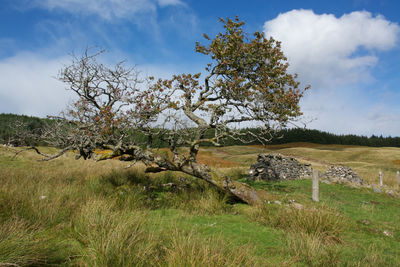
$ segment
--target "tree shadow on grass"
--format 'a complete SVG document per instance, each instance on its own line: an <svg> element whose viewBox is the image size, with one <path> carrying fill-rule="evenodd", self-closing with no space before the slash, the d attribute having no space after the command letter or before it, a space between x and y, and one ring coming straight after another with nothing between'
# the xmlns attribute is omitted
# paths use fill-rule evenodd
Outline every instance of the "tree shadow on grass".
<svg viewBox="0 0 400 267"><path fill-rule="evenodd" d="M280 183L282 182L276 181L248 181L244 179L240 181L246 183L256 189L261 189L269 192L273 192L290 193L295 191L295 187L291 185Z"/></svg>

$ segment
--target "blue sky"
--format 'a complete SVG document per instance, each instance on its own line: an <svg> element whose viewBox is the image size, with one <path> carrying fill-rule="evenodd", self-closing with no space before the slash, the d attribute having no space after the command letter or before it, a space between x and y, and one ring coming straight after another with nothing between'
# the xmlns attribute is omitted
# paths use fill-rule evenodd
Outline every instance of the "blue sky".
<svg viewBox="0 0 400 267"><path fill-rule="evenodd" d="M111 63L126 59L128 64L135 65L146 74L167 78L174 73L202 72L209 58L194 52L195 41L202 41L203 32L213 37L221 28L217 18L238 16L246 22L245 28L248 32L263 31L268 35L282 41L282 47L291 64L290 71L299 74L299 79L304 86L310 84L312 88L308 91L301 104L308 127L343 134L383 135L400 136L400 2L395 0L299 1L258 0L248 1L140 0L0 0L0 112L43 116L60 113L73 97L55 77L62 66L69 63L71 52L80 53L88 46L98 46L109 50L102 60Z"/></svg>

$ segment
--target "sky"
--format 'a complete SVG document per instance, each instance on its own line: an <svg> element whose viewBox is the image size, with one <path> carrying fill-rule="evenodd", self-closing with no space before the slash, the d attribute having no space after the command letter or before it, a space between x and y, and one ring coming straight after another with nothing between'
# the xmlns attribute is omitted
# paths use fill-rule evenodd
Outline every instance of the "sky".
<svg viewBox="0 0 400 267"><path fill-rule="evenodd" d="M282 49L288 59L290 73L297 73L301 86L311 86L301 101L301 107L307 127L339 134L400 136L400 1L394 0L305 0L301 1L261 0L238 1L196 0L0 0L0 113L12 113L43 117L60 113L74 97L56 77L61 68L71 63L71 54L80 54L88 47L98 47L108 50L101 60L111 64L126 59L126 64L134 66L145 75L167 78L174 74L203 72L210 58L195 52L195 41L204 42L203 33L214 36L223 29L218 19L237 16L246 23L244 27L247 32L263 31L266 35L282 42Z"/></svg>

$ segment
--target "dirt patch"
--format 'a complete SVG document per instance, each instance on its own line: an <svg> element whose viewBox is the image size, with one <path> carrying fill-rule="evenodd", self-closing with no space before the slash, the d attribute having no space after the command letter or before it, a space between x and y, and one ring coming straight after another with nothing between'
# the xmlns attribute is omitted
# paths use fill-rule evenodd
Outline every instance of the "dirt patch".
<svg viewBox="0 0 400 267"><path fill-rule="evenodd" d="M393 160L392 162L397 165L400 165L400 160Z"/></svg>
<svg viewBox="0 0 400 267"><path fill-rule="evenodd" d="M290 143L274 145L265 145L267 146L259 145L249 145L249 147L262 148L264 148L272 150L277 150L281 149L292 148L297 147L295 148L301 147L312 148L322 146L318 144L306 143L299 142L297 143Z"/></svg>
<svg viewBox="0 0 400 267"><path fill-rule="evenodd" d="M200 151L197 157L198 161L203 164L206 164L211 167L223 167L221 168L228 167L236 167L241 166L240 164L230 161L214 155L212 156L208 154L204 154Z"/></svg>

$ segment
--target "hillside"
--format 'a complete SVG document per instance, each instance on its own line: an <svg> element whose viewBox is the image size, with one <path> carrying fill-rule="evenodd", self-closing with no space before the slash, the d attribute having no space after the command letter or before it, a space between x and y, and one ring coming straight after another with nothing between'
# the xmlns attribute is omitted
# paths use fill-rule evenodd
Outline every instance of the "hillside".
<svg viewBox="0 0 400 267"><path fill-rule="evenodd" d="M183 175L171 173L145 175L141 164L125 171L125 164L116 160L101 162L74 160L72 155L49 162L37 162L38 156L30 152L24 152L14 159L10 150L0 147L0 220L0 265L17 266L44 266L48 265L79 266L400 266L400 199L374 193L368 188L356 189L341 185L320 184L320 203L311 202L311 180L303 180L276 182L257 182L252 185L267 191L270 202L263 207L254 207L234 202L202 182ZM330 164L339 163L351 166L370 183L377 183L377 170L383 169L386 184L394 190L400 190L392 174L399 167L400 149L297 143L264 147L256 146L235 146L219 148L203 148L200 159L220 172L243 181L250 164L255 162L258 153L275 152L295 156L322 171ZM302 205L304 209L296 209L290 205L294 201Z"/></svg>

